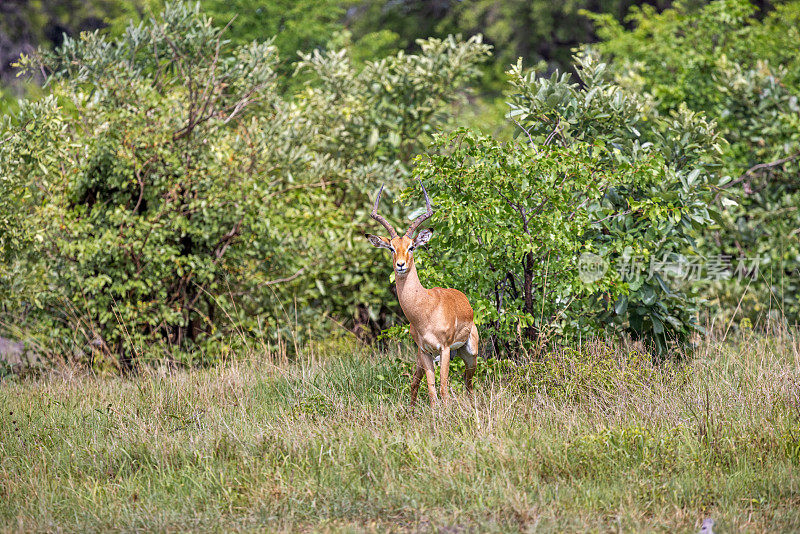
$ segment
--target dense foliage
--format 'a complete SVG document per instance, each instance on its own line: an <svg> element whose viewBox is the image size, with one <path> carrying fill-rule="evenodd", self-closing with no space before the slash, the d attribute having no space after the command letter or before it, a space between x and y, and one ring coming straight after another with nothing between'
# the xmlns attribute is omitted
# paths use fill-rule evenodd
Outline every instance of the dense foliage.
<svg viewBox="0 0 800 534"><path fill-rule="evenodd" d="M363 0L354 4L348 12L347 27L358 37L374 32L376 28L391 30L396 36L397 44L407 49L413 46L417 38L449 33L480 34L495 48L495 60L487 64L482 82L483 89L499 93L505 86L505 70L521 56L530 62L545 62L550 69L570 70L572 49L580 44L596 40L595 29L583 9L606 14L613 20L623 20L633 2L629 0L618 0L553 2L538 0L477 0L466 2L450 0L427 2L415 0ZM656 0L647 2L662 10L672 4L669 0Z"/></svg>
<svg viewBox="0 0 800 534"><path fill-rule="evenodd" d="M795 322L800 314L800 193L797 188L800 159L800 64L786 42L800 37L800 2L787 2L762 13L743 0L684 3L660 13L650 7L635 8L623 27L624 1L545 6L540 3L287 2L274 0L166 4L153 0L131 3L97 0L69 13L67 0L48 7L20 2L15 12L39 22L67 19L65 36L19 60L25 72L46 82L43 89L8 107L0 122L0 335L37 338L45 349L126 364L145 353L208 361L226 353L233 343L289 343L351 332L365 340L402 321L386 263L375 255L361 235L375 228L368 212L378 186L386 184L383 213L397 223L418 205L417 177L430 189L437 208L432 224L438 235L419 259L424 283L455 286L468 294L493 351L501 355L613 331L654 344L661 352L690 339L708 311L727 320L742 308L755 319L768 310ZM479 37L414 38L448 31L483 32L499 49L487 67L490 46ZM566 46L593 39L595 31L604 41L567 60ZM107 29L74 37L75 29L90 19ZM516 60L501 82L498 65L524 54L531 71ZM693 284L689 271L713 266L716 273ZM480 82L485 95L476 99L464 87ZM490 120L503 105L505 121ZM487 93L507 95L488 104Z"/></svg>
<svg viewBox="0 0 800 534"><path fill-rule="evenodd" d="M279 336L282 328L296 330L295 320L319 327L323 316L347 313L355 302L375 301L376 285L364 284L362 258L350 238L376 177L396 182L404 172L402 161L413 154L420 135L435 124L438 114L488 51L479 41L433 40L421 44L420 55L397 55L354 70L344 51L305 55L302 66L317 82L293 99L283 99L275 89L276 49L270 42L235 46L194 7L174 3L148 25L130 26L119 40L88 33L79 40L68 39L58 51L24 59L25 67L51 71L52 95L37 102L23 102L16 117L4 117L0 144L0 252L3 256L2 278L13 282L0 288L5 308L17 314L15 323L27 324L51 346L91 348L93 352L120 355L124 364L145 347L162 347L175 353L234 330L246 340L248 330ZM334 297L331 285L355 290ZM297 285L284 289L273 287L298 279ZM294 300L304 311L287 310Z"/></svg>
<svg viewBox="0 0 800 534"><path fill-rule="evenodd" d="M474 297L482 320L495 334L495 343L507 344L517 336L533 343L543 343L555 334L589 337L611 326L649 340L664 350L672 340L685 340L697 325L697 299L681 279L671 279L669 270L652 268L660 260L689 254L694 238L712 222L709 203L717 189L715 148L719 148L716 132L702 117L683 109L667 119L653 113L647 101L603 79L606 66L588 55L578 58L581 85L570 81L569 74L540 78L516 65L510 72L514 94L508 118L516 124L521 134L516 143L502 143L475 132L460 132L456 137L440 138L440 154L420 158L417 171L433 192L437 203L436 227L440 232L432 258L439 264L429 278L469 290ZM580 262L595 257L605 272L583 273Z"/></svg>
<svg viewBox="0 0 800 534"><path fill-rule="evenodd" d="M570 69L572 49L579 44L596 40L596 31L583 9L608 14L616 20L623 20L631 6L638 3L631 0L548 2L544 0L502 0L462 2L447 0L431 2L410 0L200 0L201 8L220 26L229 25L228 36L237 45L274 37L282 64L277 70L288 73L297 59L297 51L338 49L345 43L350 43L354 60L370 60L400 49L414 53L419 50L416 40L460 34L467 36L482 34L497 52L495 59L487 63L480 84L484 90L495 93L503 89L505 68L520 56L532 61L546 61L551 68ZM130 20L143 21L163 9L166 0L6 0L0 7L0 83L13 83L14 73L10 66L21 52L29 52L40 46L59 46L64 34L76 39L80 32L105 27L114 35L120 35ZM671 0L647 1L660 10L670 6Z"/></svg>
<svg viewBox="0 0 800 534"><path fill-rule="evenodd" d="M651 95L661 114L683 107L705 114L717 122L721 136L728 142L723 147L723 174L732 177L725 187L738 205L729 204L720 221L722 229L706 233L700 249L706 256L752 257L759 273L755 280L741 282L734 276L711 288L710 295L719 297L719 307L728 313L740 306L755 319L769 311L794 323L800 318L800 115L800 57L793 43L800 41L800 2L785 2L766 14L757 12L752 4L739 0L717 0L698 10L681 6L658 15L650 9L634 11L635 30L626 31L609 16L596 16L604 42L599 49L609 57L616 82L631 91Z"/></svg>

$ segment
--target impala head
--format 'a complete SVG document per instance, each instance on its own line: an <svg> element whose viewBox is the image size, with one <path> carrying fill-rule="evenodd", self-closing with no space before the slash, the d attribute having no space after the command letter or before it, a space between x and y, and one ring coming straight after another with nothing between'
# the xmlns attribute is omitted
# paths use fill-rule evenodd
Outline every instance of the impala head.
<svg viewBox="0 0 800 534"><path fill-rule="evenodd" d="M421 183L426 203L426 212L418 217L413 221L404 235L399 236L389 222L377 213L378 207L382 192L382 186L376 199L372 212L371 217L383 225L389 233L389 238L368 234L366 236L373 246L387 249L392 253L393 267L397 275L403 276L408 273L413 265L413 252L415 248L424 245L429 241L433 234L432 229L423 229L416 237L412 237L418 226L433 215L428 194Z"/></svg>

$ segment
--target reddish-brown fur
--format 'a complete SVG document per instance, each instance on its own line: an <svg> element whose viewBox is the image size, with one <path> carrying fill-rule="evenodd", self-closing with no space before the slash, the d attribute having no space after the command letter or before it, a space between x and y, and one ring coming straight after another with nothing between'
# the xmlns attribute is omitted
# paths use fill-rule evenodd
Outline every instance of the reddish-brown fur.
<svg viewBox="0 0 800 534"><path fill-rule="evenodd" d="M398 297L402 309L410 324L411 335L418 347L417 366L412 382L411 395L411 405L415 404L419 386L423 375L426 376L431 405L436 399L436 393L433 354L441 356L441 393L443 400L447 401L449 394L449 364L452 351L466 362L465 383L468 391L472 391L472 380L475 370L479 337L474 321L474 313L466 296L456 289L435 287L426 290L420 283L414 262L413 249L428 242L432 234L428 228L418 234L413 242L407 235L389 238L367 235L374 246L389 249L392 253Z"/></svg>

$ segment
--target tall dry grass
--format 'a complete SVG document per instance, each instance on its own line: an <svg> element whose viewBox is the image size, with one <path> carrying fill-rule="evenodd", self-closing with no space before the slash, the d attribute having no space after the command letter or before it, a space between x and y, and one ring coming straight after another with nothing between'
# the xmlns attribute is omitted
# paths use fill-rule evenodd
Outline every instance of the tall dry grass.
<svg viewBox="0 0 800 534"><path fill-rule="evenodd" d="M704 517L714 517L718 532L788 532L800 530L800 342L795 334L781 329L766 334L751 333L727 339L704 339L695 356L683 364L653 364L649 357L600 342L548 354L545 360L498 369L483 361L474 401L457 390L453 404L409 411L403 352L379 353L347 343L304 352L296 361L255 349L226 364L203 370L143 369L136 378L96 377L69 366L34 378L6 378L0 386L0 525L6 530L118 530L421 531L648 531L695 532Z"/></svg>

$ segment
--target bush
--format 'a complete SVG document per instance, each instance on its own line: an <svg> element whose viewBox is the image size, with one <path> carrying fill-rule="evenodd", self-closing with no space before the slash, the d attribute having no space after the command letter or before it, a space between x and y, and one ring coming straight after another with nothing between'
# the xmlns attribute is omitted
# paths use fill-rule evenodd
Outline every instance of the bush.
<svg viewBox="0 0 800 534"><path fill-rule="evenodd" d="M718 0L696 9L682 3L660 14L647 7L632 12L633 30L625 30L611 17L596 15L600 36L605 40L597 48L609 58L614 80L628 90L651 96L660 114L667 114L684 105L717 121L720 135L724 138L721 175L729 177L724 185L731 199L721 211L720 228L707 228L697 246L705 256L747 257L757 270L757 277L742 284L732 272L706 289L708 297L717 301L716 313L729 314L740 308L754 320L770 310L795 323L800 317L800 231L800 179L800 58L788 43L800 40L800 1L780 3L760 20L755 6L744 0Z"/></svg>
<svg viewBox="0 0 800 534"><path fill-rule="evenodd" d="M269 42L235 46L195 7L179 3L168 5L160 19L128 28L121 38L110 40L98 33L66 40L62 48L21 60L26 69L48 69L53 93L43 100L21 103L17 117L3 117L0 151L0 276L14 281L0 289L6 313L43 337L45 347L119 356L125 365L153 346L174 354L190 351L211 340L236 336L240 343L257 334L272 340L294 334L305 324L319 329L321 314L342 312L354 301L374 301L379 287L367 285L336 300L325 297L330 273L346 276L363 268L357 253L345 270L339 260L350 247L353 227L368 217L356 211L380 174L399 184L405 171L400 154L410 157L422 135L488 50L476 38L466 43L454 39L425 41L421 55L400 55L354 70L343 51L305 56L303 66L315 81L294 98L283 97L277 89L277 53ZM286 320L291 303L316 306ZM344 283L359 287L357 279Z"/></svg>
<svg viewBox="0 0 800 534"><path fill-rule="evenodd" d="M418 158L415 171L428 187L438 207L433 222L439 233L432 253L422 255L422 261L438 264L424 273L430 283L463 289L470 294L480 323L489 331L494 350L504 352L514 349L519 342L530 348L540 348L553 338L585 339L611 327L654 344L663 353L673 341L685 342L697 326L697 299L687 284L647 265L668 257L690 255L694 239L713 222L712 197L718 191L717 154L719 143L713 124L683 108L667 119L652 113L649 101L604 79L605 66L589 54L578 57L582 85L571 83L567 74L541 78L517 65L510 70L513 94L508 118L518 126L518 142L504 144L480 133L463 130L455 136L437 138L438 154ZM644 267L624 272L624 264L636 261ZM594 263L599 272L585 272L580 263Z"/></svg>

